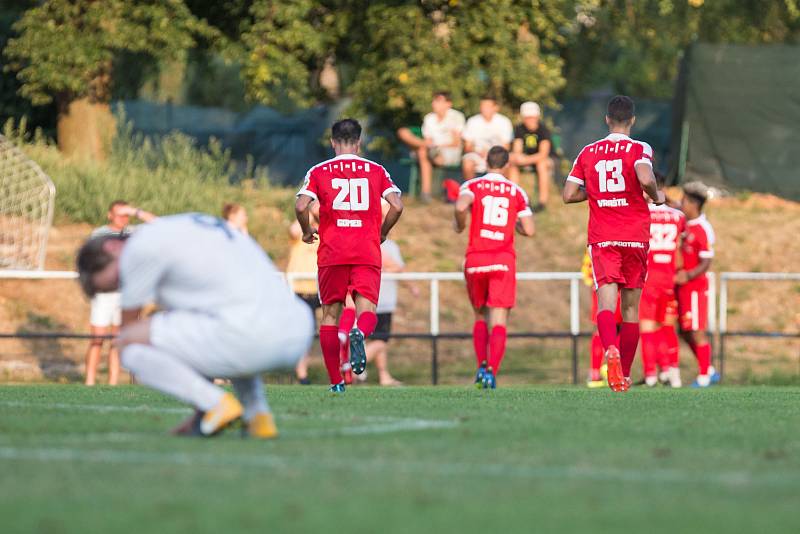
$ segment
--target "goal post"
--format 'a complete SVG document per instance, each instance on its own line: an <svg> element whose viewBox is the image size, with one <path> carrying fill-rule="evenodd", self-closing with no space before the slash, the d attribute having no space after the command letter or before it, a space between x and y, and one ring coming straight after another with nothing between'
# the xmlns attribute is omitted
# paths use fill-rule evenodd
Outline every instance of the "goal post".
<svg viewBox="0 0 800 534"><path fill-rule="evenodd" d="M44 268L48 235L53 219L55 192L55 187L52 181L42 170L37 163L30 159L11 141L0 134L0 269L39 270Z"/></svg>

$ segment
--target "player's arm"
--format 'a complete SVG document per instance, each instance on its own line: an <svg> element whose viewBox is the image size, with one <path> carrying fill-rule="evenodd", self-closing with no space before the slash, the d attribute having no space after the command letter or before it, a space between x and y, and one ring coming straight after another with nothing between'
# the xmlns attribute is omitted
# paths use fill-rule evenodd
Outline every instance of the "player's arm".
<svg viewBox="0 0 800 534"><path fill-rule="evenodd" d="M530 214L526 214L519 217L515 226L516 232L523 236L532 237L535 233L535 226L534 217Z"/></svg>
<svg viewBox="0 0 800 534"><path fill-rule="evenodd" d="M454 228L457 233L463 232L466 227L467 217L468 212L474 200L474 194L466 188L460 194L455 204L454 217Z"/></svg>
<svg viewBox="0 0 800 534"><path fill-rule="evenodd" d="M653 171L652 165L649 161L639 160L634 166L637 178L642 188L654 203L658 205L662 204L666 201L664 192L658 189L656 178Z"/></svg>
<svg viewBox="0 0 800 534"><path fill-rule="evenodd" d="M310 220L310 206L314 199L306 194L300 193L297 197L295 205L295 210L296 218L302 232L302 240L309 244L314 243L317 239L317 229L312 227Z"/></svg>
<svg viewBox="0 0 800 534"><path fill-rule="evenodd" d="M585 188L581 185L573 181L568 179L565 183L562 193L562 198L565 204L587 201L588 197Z"/></svg>
<svg viewBox="0 0 800 534"><path fill-rule="evenodd" d="M381 242L385 241L390 231L399 220L404 208L399 192L393 191L388 193L384 197L389 204L389 209L383 222L381 229Z"/></svg>
<svg viewBox="0 0 800 534"><path fill-rule="evenodd" d="M700 258L699 264L694 268L690 270L680 270L676 273L675 282L678 285L682 285L706 273L710 267L712 261L710 257L705 258Z"/></svg>

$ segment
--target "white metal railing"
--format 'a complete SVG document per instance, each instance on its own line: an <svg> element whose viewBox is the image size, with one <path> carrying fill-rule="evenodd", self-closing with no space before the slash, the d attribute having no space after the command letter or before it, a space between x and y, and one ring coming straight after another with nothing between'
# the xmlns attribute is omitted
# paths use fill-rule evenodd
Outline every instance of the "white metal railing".
<svg viewBox="0 0 800 534"><path fill-rule="evenodd" d="M723 335L728 332L727 318L728 310L728 281L800 281L800 273L792 273L770 272L765 273L747 272L722 272L720 276L719 323L719 333Z"/></svg>

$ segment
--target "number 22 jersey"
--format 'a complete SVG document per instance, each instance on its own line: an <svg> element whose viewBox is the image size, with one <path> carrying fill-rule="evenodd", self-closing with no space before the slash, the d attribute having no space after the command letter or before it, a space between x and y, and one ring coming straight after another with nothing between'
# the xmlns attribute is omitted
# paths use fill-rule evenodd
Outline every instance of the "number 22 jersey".
<svg viewBox="0 0 800 534"><path fill-rule="evenodd" d="M320 206L319 245L317 262L319 267L335 265L366 265L381 266L380 231L382 224L381 199L392 193L400 193L385 168L379 164L353 154L343 154L313 166L307 173L302 187L297 195L306 195L318 201Z"/></svg>
<svg viewBox="0 0 800 534"><path fill-rule="evenodd" d="M635 170L635 164L644 163L652 166L652 148L646 143L632 139L624 134L613 133L584 147L575 161L567 180L585 187L590 207L588 229L588 245L601 244L607 246L636 247L650 240L650 212Z"/></svg>

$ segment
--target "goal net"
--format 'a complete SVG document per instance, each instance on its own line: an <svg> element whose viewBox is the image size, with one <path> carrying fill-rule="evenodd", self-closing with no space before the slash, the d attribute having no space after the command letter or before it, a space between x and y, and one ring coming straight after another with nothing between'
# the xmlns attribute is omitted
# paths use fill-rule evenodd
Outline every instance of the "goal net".
<svg viewBox="0 0 800 534"><path fill-rule="evenodd" d="M0 269L44 269L47 239L53 216L55 188L53 183L40 167L4 136L0 135Z"/></svg>

